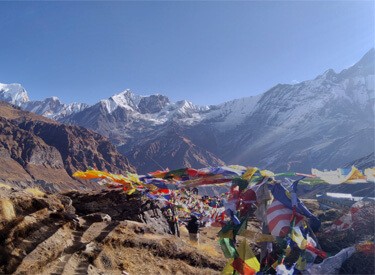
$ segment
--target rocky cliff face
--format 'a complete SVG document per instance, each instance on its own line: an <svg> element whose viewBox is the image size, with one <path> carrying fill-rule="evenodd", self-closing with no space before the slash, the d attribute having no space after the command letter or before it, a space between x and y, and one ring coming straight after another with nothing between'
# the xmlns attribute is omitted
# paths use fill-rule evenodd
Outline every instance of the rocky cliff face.
<svg viewBox="0 0 375 275"><path fill-rule="evenodd" d="M36 183L44 185L43 187L53 190L75 188L93 187L90 183L83 184L70 177L77 170L84 170L89 166L113 172L135 171L123 155L119 154L113 145L106 138L84 128L75 126L67 126L34 114L16 109L7 103L0 103L0 179L4 181L21 183L25 184Z"/></svg>

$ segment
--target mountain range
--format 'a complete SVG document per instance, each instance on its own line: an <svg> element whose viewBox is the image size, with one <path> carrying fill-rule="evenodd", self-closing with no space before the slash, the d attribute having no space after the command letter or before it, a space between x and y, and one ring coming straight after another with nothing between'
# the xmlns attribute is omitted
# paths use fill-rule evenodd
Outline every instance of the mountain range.
<svg viewBox="0 0 375 275"><path fill-rule="evenodd" d="M354 65L338 73L330 69L313 79L294 84L279 84L259 95L234 100L217 105L199 106L187 101L171 102L168 97L158 94L147 96L140 96L128 90L102 100L91 106L82 103L64 104L56 97L48 98L42 101L30 101L24 88L18 84L0 84L0 100L4 100L22 108L66 124L83 126L109 138L137 169L141 173L163 168L173 169L188 166L200 167L221 165L225 163L255 166L276 171L292 171L309 172L312 167L320 169L335 169L353 161L372 154L374 150L374 89L375 75L374 68L375 50L371 49Z"/></svg>

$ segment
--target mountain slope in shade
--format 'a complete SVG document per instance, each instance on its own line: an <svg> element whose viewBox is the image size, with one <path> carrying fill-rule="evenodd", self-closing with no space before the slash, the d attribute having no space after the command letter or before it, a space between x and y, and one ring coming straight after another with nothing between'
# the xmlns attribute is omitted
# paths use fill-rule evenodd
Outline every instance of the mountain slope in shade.
<svg viewBox="0 0 375 275"><path fill-rule="evenodd" d="M353 165L359 169L362 170L369 168L375 167L375 154L374 152L370 154L353 161L345 165L345 167L350 167Z"/></svg>
<svg viewBox="0 0 375 275"><path fill-rule="evenodd" d="M183 133L180 127L176 125L168 125L161 128L157 135L143 136L142 141L133 144L135 145L129 148L129 145L121 146L119 147L119 151L124 153L137 168L138 172L145 173L156 170L169 168L172 169L179 167L193 167L198 168L212 166L220 166L224 165L224 162L210 152L197 146L187 137Z"/></svg>
<svg viewBox="0 0 375 275"><path fill-rule="evenodd" d="M6 103L0 102L0 180L27 184L34 183L44 184L53 183L52 190L75 188L85 188L82 184L71 177L72 173L78 170L85 170L88 166L119 173L127 170L134 171L125 157L118 153L114 146L110 144L108 140L100 135L81 127L64 125L57 122L29 112L19 110Z"/></svg>

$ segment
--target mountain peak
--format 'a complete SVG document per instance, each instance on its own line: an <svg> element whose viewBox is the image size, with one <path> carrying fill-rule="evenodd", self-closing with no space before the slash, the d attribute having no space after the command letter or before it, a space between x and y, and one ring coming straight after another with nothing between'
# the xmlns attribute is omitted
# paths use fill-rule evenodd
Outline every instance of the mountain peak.
<svg viewBox="0 0 375 275"><path fill-rule="evenodd" d="M374 65L375 55L375 48L371 48L356 64L357 65L371 64Z"/></svg>
<svg viewBox="0 0 375 275"><path fill-rule="evenodd" d="M60 99L58 97L54 96L50 97L49 97L45 99L45 101L56 102L60 103Z"/></svg>
<svg viewBox="0 0 375 275"><path fill-rule="evenodd" d="M107 100L103 100L101 101L105 103L109 113L113 112L118 107L120 107L131 110L136 110L141 97L136 95L128 89L121 92L112 96Z"/></svg>
<svg viewBox="0 0 375 275"><path fill-rule="evenodd" d="M347 69L345 69L339 74L341 78L351 78L359 76L366 77L370 77L375 75L375 49L373 48L372 48L356 63L352 66Z"/></svg>
<svg viewBox="0 0 375 275"><path fill-rule="evenodd" d="M117 96L131 97L135 95L130 89L125 89L125 90L112 96L112 97Z"/></svg>
<svg viewBox="0 0 375 275"><path fill-rule="evenodd" d="M316 79L331 79L337 75L335 71L333 69L329 69L327 70L323 73L324 74L318 76Z"/></svg>
<svg viewBox="0 0 375 275"><path fill-rule="evenodd" d="M19 106L29 101L29 98L26 91L22 86L22 85L17 83L7 84L0 83L0 100L6 101L14 105Z"/></svg>
<svg viewBox="0 0 375 275"><path fill-rule="evenodd" d="M54 101L60 101L58 97L54 96L50 98Z"/></svg>

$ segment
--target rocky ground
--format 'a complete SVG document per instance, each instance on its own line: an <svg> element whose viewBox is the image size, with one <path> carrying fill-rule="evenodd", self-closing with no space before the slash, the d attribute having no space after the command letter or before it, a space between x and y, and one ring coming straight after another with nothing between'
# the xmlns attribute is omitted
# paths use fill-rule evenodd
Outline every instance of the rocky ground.
<svg viewBox="0 0 375 275"><path fill-rule="evenodd" d="M334 255L344 248L358 244L367 241L374 241L375 231L375 205L371 204L361 209L358 213L358 217L355 223L348 230L342 231L332 231L328 233L326 231L333 223L336 220L348 211L338 209L320 210L318 202L312 199L305 199L304 202L307 207L321 220L322 224L321 228L317 234L317 237L322 250L327 252L329 256ZM357 252L344 263L339 271L339 274L375 274L375 263L374 252L368 253Z"/></svg>
<svg viewBox="0 0 375 275"><path fill-rule="evenodd" d="M134 274L218 274L225 264L225 260L218 250L215 233L211 232L202 233L202 243L198 246L189 243L186 228L181 228L181 239L167 234L166 222L158 210L160 217L153 217L153 210L141 209L139 197L128 197L117 191L83 193L73 192L63 194L46 194L36 189L19 190L2 185L0 189L0 273L27 274L95 274Z"/></svg>
<svg viewBox="0 0 375 275"><path fill-rule="evenodd" d="M143 202L139 196L128 196L118 191L73 191L61 194L45 193L37 189L22 189L0 184L0 274L219 274L226 262L217 241L218 227L204 228L201 233L201 241L198 246L189 242L188 233L185 227L180 227L181 238L169 235L167 225L159 210L155 213L146 207L142 206ZM362 222L348 231L332 234L318 233L317 236L323 250L333 256L343 248L374 238L374 209L368 209ZM356 252L341 268L340 274L374 274L374 256ZM304 200L306 205L322 220L322 231L330 226L332 222L342 215L342 211L333 209L326 211L320 210L316 200ZM261 235L260 224L255 218L250 219L248 229L251 234L247 236L254 252L259 255L259 247L254 240Z"/></svg>

